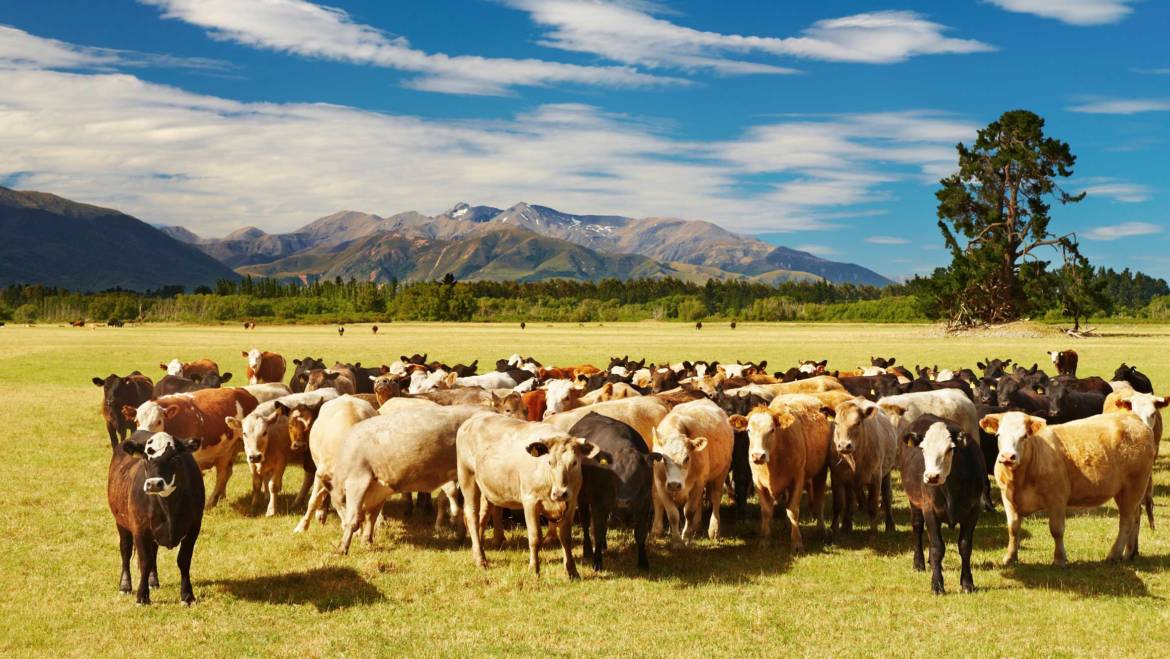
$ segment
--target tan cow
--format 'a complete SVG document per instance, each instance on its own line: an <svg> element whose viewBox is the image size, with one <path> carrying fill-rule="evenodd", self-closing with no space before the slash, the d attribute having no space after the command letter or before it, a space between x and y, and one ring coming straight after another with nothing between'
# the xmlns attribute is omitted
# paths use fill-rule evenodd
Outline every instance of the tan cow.
<svg viewBox="0 0 1170 659"><path fill-rule="evenodd" d="M301 487L292 505L294 510L304 503L313 480L314 467L307 448L303 445L296 451L292 450L289 434L289 419L284 412L299 403L310 404L323 402L322 392L292 394L280 399L263 402L242 420L235 417L226 417L225 422L236 434L242 437L245 457L252 474L252 507L257 506L262 493L268 493L266 516L275 516L277 499L282 489L284 473L289 462L294 461L301 463L306 468Z"/></svg>
<svg viewBox="0 0 1170 659"><path fill-rule="evenodd" d="M308 392L332 387L342 394L351 394L356 393L356 375L350 367L337 362L333 367L326 369L314 369L308 372L308 379L304 390Z"/></svg>
<svg viewBox="0 0 1170 659"><path fill-rule="evenodd" d="M884 512L886 531L893 533L891 472L898 458L898 442L892 422L877 405L863 398L852 398L837 405L828 416L834 417L834 430L830 471L832 475L833 507L832 532L837 532L839 520L843 517L849 529L853 500L863 501L870 518L870 541L875 540L877 535L879 498Z"/></svg>
<svg viewBox="0 0 1170 659"><path fill-rule="evenodd" d="M122 410L127 419L135 420L138 428L158 432L166 432L174 437L185 439L200 438L200 446L193 456L203 472L214 466L216 470L216 485L207 498L207 508L213 507L225 495L226 485L231 476L233 460L240 447L238 435L223 421L228 415L240 419L255 409L258 403L249 392L238 388L208 389L167 396L142 403L137 409L127 406Z"/></svg>
<svg viewBox="0 0 1170 659"><path fill-rule="evenodd" d="M729 419L734 430L747 431L749 440L749 458L761 508L761 535L765 543L769 538L774 505L786 495L792 547L794 551L804 551L799 524L800 495L807 490L810 497L810 509L817 519L818 532L824 533L823 500L828 469L829 446L832 434L832 423L821 410L823 406L819 399L809 396L802 399L791 399L768 408L758 407L746 416L736 415Z"/></svg>
<svg viewBox="0 0 1170 659"><path fill-rule="evenodd" d="M260 403L264 403L273 400L292 394L291 390L287 385L277 382L271 383L252 384L239 387L246 390L254 396Z"/></svg>
<svg viewBox="0 0 1170 659"><path fill-rule="evenodd" d="M671 408L666 403L654 397L638 396L640 397L608 401L581 407L565 412L548 416L544 421L567 432L576 422L591 412L597 413L623 422L634 428L642 437L648 450L652 450L654 429Z"/></svg>
<svg viewBox="0 0 1170 659"><path fill-rule="evenodd" d="M731 463L734 435L726 413L715 403L706 398L678 404L660 421L654 431L655 458L654 471L654 517L652 533L657 535L662 532L664 514L669 522L672 541L676 544L691 541L701 522L703 496L705 492L713 508L707 533L710 538L719 537L721 499ZM680 535L679 510L682 505L685 524Z"/></svg>
<svg viewBox="0 0 1170 659"><path fill-rule="evenodd" d="M556 529L566 571L571 579L579 578L571 550L573 518L581 482L581 457L594 457L597 453L596 447L581 438L574 438L551 424L524 421L489 412L484 412L471 417L457 431L457 472L459 486L464 498L464 519L471 538L473 559L478 566L486 568L487 562L482 546L481 507L485 504L524 511L530 550L530 568L539 575L540 516L546 517Z"/></svg>
<svg viewBox="0 0 1170 659"><path fill-rule="evenodd" d="M311 523L312 516L320 509L321 513L319 521L323 521L324 510L322 505L324 498L332 484L334 468L342 446L350 431L357 423L377 415L378 411L363 400L344 395L321 405L309 436L309 447L316 469L312 493L304 516L294 529L294 533L304 532Z"/></svg>
<svg viewBox="0 0 1170 659"><path fill-rule="evenodd" d="M1103 413L1131 413L1137 416L1152 430L1156 447L1160 450L1160 442L1163 431L1163 421L1161 411L1170 402L1170 398L1137 392L1125 382L1128 388L1117 388L1105 398ZM1147 514L1147 518L1151 529L1155 528L1152 475L1143 501Z"/></svg>
<svg viewBox="0 0 1170 659"><path fill-rule="evenodd" d="M394 399L382 407L379 417L368 419L356 425L343 445L334 470L334 504L339 511L344 510L341 541L338 548L341 553L348 553L353 535L365 523L365 544L372 544L376 523L384 502L395 493L429 492L442 488L452 506L456 500L456 434L461 424L472 416L484 412L484 407L475 405L443 406L428 408L403 403L404 399ZM442 524L441 514L435 527ZM458 509L451 512L458 518Z"/></svg>
<svg viewBox="0 0 1170 659"><path fill-rule="evenodd" d="M1008 564L1018 561L1019 532L1023 516L1043 510L1048 512L1050 530L1055 542L1054 563L1059 566L1068 564L1063 540L1067 508L1098 507L1113 498L1119 510L1119 532L1107 558L1114 561L1132 557L1138 540L1140 508L1151 474L1156 450L1152 431L1136 415L1104 414L1059 425L1047 425L1045 420L1018 411L984 416L979 425L987 432L998 436L999 451L994 473L1000 488L1008 527L1009 541L1003 563Z"/></svg>
<svg viewBox="0 0 1170 659"><path fill-rule="evenodd" d="M607 382L599 388L591 392L580 395L579 400L580 405L593 405L597 403L628 398L639 397L643 395L640 391L628 384L623 382L611 383Z"/></svg>

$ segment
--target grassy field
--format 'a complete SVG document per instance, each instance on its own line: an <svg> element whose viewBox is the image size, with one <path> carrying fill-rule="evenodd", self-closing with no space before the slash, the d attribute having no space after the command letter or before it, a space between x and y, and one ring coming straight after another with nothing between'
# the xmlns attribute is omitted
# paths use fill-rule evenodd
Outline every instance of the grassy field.
<svg viewBox="0 0 1170 659"><path fill-rule="evenodd" d="M241 464L229 486L228 502L207 513L192 565L197 607L180 608L174 552L159 552L161 587L149 609L118 593L117 535L104 498L109 449L91 377L139 369L156 377L160 360L209 356L243 379L241 350L256 346L293 357L308 354L372 365L417 351L452 362L479 359L484 364L517 351L547 362L605 362L612 353L645 356L651 360L764 358L775 369L815 355L843 369L867 362L870 354L894 355L907 364L969 365L986 356L1010 356L1025 363L1044 362L1046 350L1073 346L1081 355L1081 373L1108 376L1121 361L1139 365L1156 384L1170 381L1170 327L1102 327L1107 336L1073 342L1059 338L942 338L923 326L809 325L707 325L642 323L599 326L383 325L378 335L354 325L340 339L333 327L262 328L152 327L95 330L48 327L0 329L0 386L5 432L0 463L3 550L0 565L0 654L124 655L148 652L154 656L213 655L618 655L844 654L857 655L1157 655L1170 639L1170 476L1163 458L1156 474L1159 530L1143 530L1141 558L1129 565L1102 562L1116 531L1116 510L1109 506L1071 516L1066 537L1071 567L1051 568L1052 543L1043 517L1025 521L1020 567L997 566L1006 540L1002 514L985 514L976 533L975 595L958 595L958 557L953 541L948 544L945 597L931 596L928 574L912 572L907 510L900 489L894 490L898 531L868 548L860 535L826 548L806 526L808 554L793 557L784 538L765 548L754 535L758 519L741 522L729 538L672 551L661 539L651 549L652 574L638 575L630 532L611 532L609 570L600 574L581 564L582 581L569 583L550 549L542 578L529 575L523 531L513 531L504 551L489 551L490 570L475 569L468 549L449 536L435 537L420 515L407 524L394 519L372 550L357 543L348 558L332 553L339 534L336 518L294 537L295 512L287 510L302 475L293 467L285 478L284 514L262 518L248 508L249 480Z"/></svg>

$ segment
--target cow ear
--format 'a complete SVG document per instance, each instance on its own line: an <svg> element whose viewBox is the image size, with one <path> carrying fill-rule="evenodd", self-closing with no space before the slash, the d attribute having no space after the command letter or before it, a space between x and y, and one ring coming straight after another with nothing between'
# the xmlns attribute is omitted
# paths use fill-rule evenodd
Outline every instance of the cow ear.
<svg viewBox="0 0 1170 659"><path fill-rule="evenodd" d="M289 415L290 411L288 407L285 403L278 401L274 401L274 406L277 411L281 414Z"/></svg>
<svg viewBox="0 0 1170 659"><path fill-rule="evenodd" d="M294 364L295 365L299 366L301 364L302 360L298 358L295 358L292 360Z"/></svg>
<svg viewBox="0 0 1170 659"><path fill-rule="evenodd" d="M997 434L1002 416L1001 414L991 414L983 417L979 422L980 428L989 434L993 435Z"/></svg>
<svg viewBox="0 0 1170 659"><path fill-rule="evenodd" d="M176 446L183 450L193 453L199 449L201 442L201 438L189 438L187 439L178 439L176 442Z"/></svg>
<svg viewBox="0 0 1170 659"><path fill-rule="evenodd" d="M248 357L248 352L246 351L241 351L241 355L245 357Z"/></svg>
<svg viewBox="0 0 1170 659"><path fill-rule="evenodd" d="M757 366L758 369L762 371L767 368L768 361L766 360L762 360L764 361L759 362Z"/></svg>
<svg viewBox="0 0 1170 659"><path fill-rule="evenodd" d="M688 440L688 443L693 451L697 452L705 450L707 448L708 442L707 438L703 437L696 437Z"/></svg>
<svg viewBox="0 0 1170 659"><path fill-rule="evenodd" d="M982 370L986 370L986 363L982 361L978 361L976 365Z"/></svg>
<svg viewBox="0 0 1170 659"><path fill-rule="evenodd" d="M526 450L532 457L539 457L549 453L549 448L544 442L533 442L527 445Z"/></svg>
<svg viewBox="0 0 1170 659"><path fill-rule="evenodd" d="M746 416L738 414L736 414L729 417L729 422L732 428L737 431L743 431L747 429L748 425L748 420Z"/></svg>
<svg viewBox="0 0 1170 659"><path fill-rule="evenodd" d="M242 429L242 424L240 419L234 416L226 416L224 419L225 425L230 429L237 432Z"/></svg>
<svg viewBox="0 0 1170 659"><path fill-rule="evenodd" d="M328 381L333 381L337 379L340 375L337 371L332 373L327 373L323 374L323 378Z"/></svg>
<svg viewBox="0 0 1170 659"><path fill-rule="evenodd" d="M896 361L896 358L892 357L887 360L886 368L893 367Z"/></svg>
<svg viewBox="0 0 1170 659"><path fill-rule="evenodd" d="M379 373L383 375L390 373L390 367L384 364L379 367Z"/></svg>
<svg viewBox="0 0 1170 659"><path fill-rule="evenodd" d="M865 408L863 415L867 418L873 417L876 413L878 409L877 405L873 405Z"/></svg>
<svg viewBox="0 0 1170 659"><path fill-rule="evenodd" d="M601 449L596 445L583 438L574 438L574 448L579 455L591 458L596 459L599 454L602 453Z"/></svg>
<svg viewBox="0 0 1170 659"><path fill-rule="evenodd" d="M1166 407L1170 402L1170 397L1163 396L1163 397L1154 399L1154 405L1156 409L1160 409Z"/></svg>
<svg viewBox="0 0 1170 659"><path fill-rule="evenodd" d="M781 429L787 429L795 423L795 418L789 411L783 411L774 415L777 427Z"/></svg>
<svg viewBox="0 0 1170 659"><path fill-rule="evenodd" d="M1047 421L1037 417L1029 417L1027 421L1027 430L1029 436L1035 435L1041 432L1047 425Z"/></svg>
<svg viewBox="0 0 1170 659"><path fill-rule="evenodd" d="M906 409L904 407L891 403L883 403L879 402L878 405L884 413L894 416L902 416L906 413Z"/></svg>
<svg viewBox="0 0 1170 659"><path fill-rule="evenodd" d="M663 461L663 457L660 453L656 452L648 452L644 457L647 463L652 465L655 462L659 462Z"/></svg>
<svg viewBox="0 0 1170 659"><path fill-rule="evenodd" d="M904 443L908 446L916 446L921 442L921 437L917 433L913 432L908 432L903 435L903 439Z"/></svg>
<svg viewBox="0 0 1170 659"><path fill-rule="evenodd" d="M1126 410L1132 410L1132 401L1129 399L1122 399L1116 401L1116 407Z"/></svg>
<svg viewBox="0 0 1170 659"><path fill-rule="evenodd" d="M820 413L828 418L835 418L836 412L834 408L827 406L823 406L819 409Z"/></svg>
<svg viewBox="0 0 1170 659"><path fill-rule="evenodd" d="M132 440L125 440L120 445L123 451L128 454L135 456L141 456L144 450L143 446Z"/></svg>
<svg viewBox="0 0 1170 659"><path fill-rule="evenodd" d="M100 387L104 387L104 380L98 377L94 377L93 376L92 381L94 385Z"/></svg>
<svg viewBox="0 0 1170 659"><path fill-rule="evenodd" d="M225 383L231 380L232 378L232 372L228 372L223 374L220 378L220 383Z"/></svg>
<svg viewBox="0 0 1170 659"><path fill-rule="evenodd" d="M163 363L159 363L159 365L160 369L165 371L168 370L167 367L167 365Z"/></svg>
<svg viewBox="0 0 1170 659"><path fill-rule="evenodd" d="M167 419L171 419L175 418L178 414L180 410L179 406L175 405L172 405L164 408L164 417Z"/></svg>

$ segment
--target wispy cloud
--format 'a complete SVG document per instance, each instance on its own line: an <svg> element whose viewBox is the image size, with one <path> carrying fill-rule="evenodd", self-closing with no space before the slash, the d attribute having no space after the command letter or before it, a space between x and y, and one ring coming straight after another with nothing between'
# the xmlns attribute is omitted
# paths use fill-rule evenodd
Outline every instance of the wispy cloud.
<svg viewBox="0 0 1170 659"><path fill-rule="evenodd" d="M903 238L890 236L871 236L865 239L865 242L872 244L883 245L902 245L909 244L909 240Z"/></svg>
<svg viewBox="0 0 1170 659"><path fill-rule="evenodd" d="M1134 0L986 0L990 3L1012 12L1033 14L1041 17L1055 19L1068 24L1080 26L1088 26L1109 24L1119 22L1131 13Z"/></svg>
<svg viewBox="0 0 1170 659"><path fill-rule="evenodd" d="M831 247L818 244L803 244L795 247L796 250L807 252L820 257L830 257L840 255L839 251Z"/></svg>
<svg viewBox="0 0 1170 659"><path fill-rule="evenodd" d="M1141 113L1170 111L1170 99L1100 99L1086 102L1066 108L1073 112L1092 114L1109 114L1128 115Z"/></svg>
<svg viewBox="0 0 1170 659"><path fill-rule="evenodd" d="M1130 237L1142 236L1161 233L1164 227L1146 222L1125 222L1120 224L1098 227L1088 231L1083 235L1090 240L1109 241Z"/></svg>
<svg viewBox="0 0 1170 659"><path fill-rule="evenodd" d="M779 37L726 34L694 29L663 19L661 7L650 3L613 0L502 0L506 4L529 13L535 22L549 29L540 43L549 47L598 55L610 60L650 68L706 69L725 74L792 73L792 68L743 58L749 55L877 64L896 63L920 55L976 53L995 49L977 40L946 37L948 28L910 11L881 11L817 21L796 36Z"/></svg>
<svg viewBox="0 0 1170 659"><path fill-rule="evenodd" d="M140 68L147 67L195 69L210 71L226 71L233 68L231 64L220 60L204 58L190 58L115 49L81 46L33 35L17 28L0 24L0 69L20 68L70 70L112 70L122 68Z"/></svg>
<svg viewBox="0 0 1170 659"><path fill-rule="evenodd" d="M344 11L302 0L140 0L163 10L164 17L180 20L207 29L212 37L251 46L308 57L388 68L419 75L406 81L408 86L426 91L476 95L504 95L516 86L544 86L563 83L618 88L688 85L686 80L655 75L620 66L587 66L533 59L496 58L426 52L412 47L405 37L389 35L378 28L356 22Z"/></svg>
<svg viewBox="0 0 1170 659"><path fill-rule="evenodd" d="M1170 66L1165 68L1134 68L1133 71L1140 74L1151 75L1170 75Z"/></svg>
<svg viewBox="0 0 1170 659"><path fill-rule="evenodd" d="M1079 181L1078 191L1087 193L1091 197L1103 197L1126 203L1139 203L1147 201L1152 197L1152 190L1146 185L1115 180L1110 178L1097 178L1095 179L1086 179Z"/></svg>

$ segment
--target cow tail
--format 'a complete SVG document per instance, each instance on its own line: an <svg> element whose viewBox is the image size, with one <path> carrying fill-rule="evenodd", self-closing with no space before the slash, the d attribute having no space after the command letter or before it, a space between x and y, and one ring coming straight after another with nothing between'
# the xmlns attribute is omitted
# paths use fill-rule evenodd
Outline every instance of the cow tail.
<svg viewBox="0 0 1170 659"><path fill-rule="evenodd" d="M1152 475L1143 502L1147 516L1148 525L1151 530L1156 530L1155 522L1153 498L1153 492Z"/></svg>

